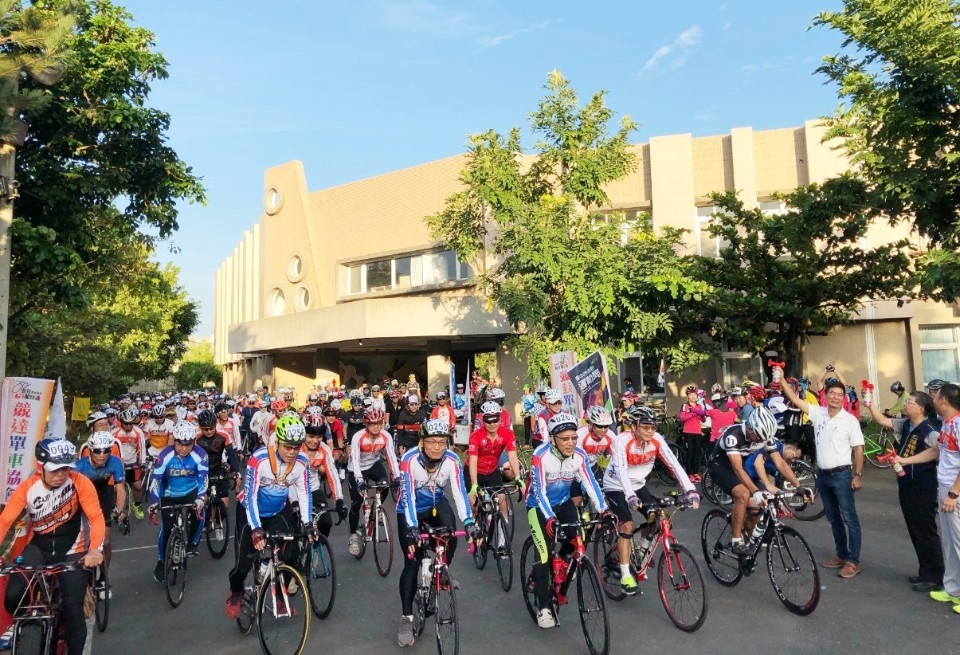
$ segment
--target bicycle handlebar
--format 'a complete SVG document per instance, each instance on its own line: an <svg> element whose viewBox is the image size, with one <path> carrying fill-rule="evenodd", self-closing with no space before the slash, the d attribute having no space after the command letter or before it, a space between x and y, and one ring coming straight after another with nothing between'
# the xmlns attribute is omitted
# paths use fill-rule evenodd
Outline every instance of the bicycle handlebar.
<svg viewBox="0 0 960 655"><path fill-rule="evenodd" d="M451 537L456 538L469 536L467 532L463 530L452 530L445 526L436 527L430 526L426 526L426 532L419 532L418 536L421 541L426 541L431 538L438 538ZM471 542L468 546L468 552L472 554L474 551L474 544ZM411 560L415 557L413 553L408 553L407 558Z"/></svg>
<svg viewBox="0 0 960 655"><path fill-rule="evenodd" d="M5 566L0 566L0 576L15 573L27 573L44 572L54 574L87 570L80 562L75 563L67 563L49 564L38 566L28 566L17 564L13 564Z"/></svg>

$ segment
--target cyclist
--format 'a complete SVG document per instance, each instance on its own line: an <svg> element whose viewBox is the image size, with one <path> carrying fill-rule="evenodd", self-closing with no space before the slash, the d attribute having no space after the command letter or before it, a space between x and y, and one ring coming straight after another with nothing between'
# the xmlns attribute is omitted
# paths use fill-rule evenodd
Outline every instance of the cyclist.
<svg viewBox="0 0 960 655"><path fill-rule="evenodd" d="M629 426L624 419L630 409L639 399L638 395L631 389L627 389L621 395L621 407L617 408L616 414L617 432L629 431Z"/></svg>
<svg viewBox="0 0 960 655"><path fill-rule="evenodd" d="M145 436L143 431L135 425L138 421L138 412L132 408L122 410L118 414L120 426L114 429L112 435L120 449L122 462L126 471L126 483L132 491L135 503L133 507L134 516L141 520L144 516L141 506L143 498L142 481L143 467L146 455Z"/></svg>
<svg viewBox="0 0 960 655"><path fill-rule="evenodd" d="M744 423L731 426L722 434L710 455L709 471L713 482L733 498L731 513L731 543L733 552L739 555L747 554L749 547L741 536L745 523L748 531L752 531L759 518L759 512L751 512L751 516L747 518L747 507L755 508L764 506L769 495L754 482L744 467L744 462L749 455L758 450L776 451L777 422L770 411L761 406L754 409Z"/></svg>
<svg viewBox="0 0 960 655"><path fill-rule="evenodd" d="M392 436L384 427L385 413L381 410L371 407L364 412L364 419L365 428L355 435L351 443L349 467L347 478L351 501L349 513L349 526L350 530L349 551L352 556L360 555L360 537L357 533L359 522L359 516L367 481L385 482L390 479L399 480L399 470ZM389 466L389 477L383 461L384 454ZM387 495L384 490L382 500Z"/></svg>
<svg viewBox="0 0 960 655"><path fill-rule="evenodd" d="M161 451L154 464L149 510L152 523L157 524L157 512L166 506L194 503L195 509L189 519L189 535L188 556L196 556L203 525L204 498L208 487L208 455L196 444L197 428L192 422L180 421L174 426L174 444ZM158 560L153 576L159 583L164 581L164 562L166 546L175 517L171 511L162 512L162 523L158 538Z"/></svg>
<svg viewBox="0 0 960 655"><path fill-rule="evenodd" d="M542 445L550 442L548 425L550 421L556 414L560 413L563 407L563 401L562 394L558 391L551 388L547 388L544 393L544 401L546 409L541 412L536 419L536 429L533 435L534 447L536 449Z"/></svg>
<svg viewBox="0 0 960 655"><path fill-rule="evenodd" d="M578 522L579 512L571 497L571 485L574 480L578 481L597 510L606 513L607 506L597 482L588 466L586 453L576 447L578 422L572 415L560 411L551 417L547 425L547 439L532 453L529 491L526 502L531 533L539 556L533 566L534 591L539 609L537 616L538 626L544 629L555 627L556 623L550 604L550 550L548 539L556 538L565 542L560 551L561 556L568 556L574 549L570 541L577 533L558 534L557 524Z"/></svg>
<svg viewBox="0 0 960 655"><path fill-rule="evenodd" d="M449 404L449 398L447 392L443 391L438 391L436 395L437 406L433 408L429 418L434 419L439 419L447 421L449 428L448 433L452 435L454 432L456 421L454 410Z"/></svg>
<svg viewBox="0 0 960 655"><path fill-rule="evenodd" d="M468 468L471 485L469 493L471 505L475 506L478 487L501 487L505 480L514 480L520 470L515 437L514 433L503 426L500 406L496 402L488 401L481 406L479 414L484 426L474 431L469 437L468 448ZM500 510L505 519L508 515L507 495L500 495ZM501 457L506 456L509 466L501 468Z"/></svg>
<svg viewBox="0 0 960 655"><path fill-rule="evenodd" d="M391 428L395 428L399 421L399 416L404 408L403 395L398 388L392 388L389 393L389 399L386 404L387 422Z"/></svg>
<svg viewBox="0 0 960 655"><path fill-rule="evenodd" d="M500 423L502 427L513 432L513 422L510 412L504 409L506 394L500 387L493 387L488 390L487 395L488 400L499 405L501 409L501 418Z"/></svg>
<svg viewBox="0 0 960 655"><path fill-rule="evenodd" d="M108 567L111 560L111 549L110 538L112 519L115 513L116 520L122 531L129 530L129 521L125 510L127 502L124 471L122 461L111 453L114 440L109 431L94 432L86 442L89 455L78 460L76 470L92 482L96 491L105 523L105 530L103 550L104 557Z"/></svg>
<svg viewBox="0 0 960 655"><path fill-rule="evenodd" d="M350 395L350 404L349 409L342 410L341 420L345 427L346 441L348 445L352 443L353 437L364 429L364 416L365 410L362 404L362 396L359 391L353 390Z"/></svg>
<svg viewBox="0 0 960 655"><path fill-rule="evenodd" d="M77 449L63 437L42 439L35 447L37 471L16 487L0 516L0 541L4 540L24 511L30 518L29 542L21 554L23 566L40 566L45 564L74 563L78 558L85 567L94 568L102 563L105 525L95 487L86 477L74 470ZM58 574L61 603L59 609L65 630L67 655L82 655L87 635L83 606L90 575L86 570ZM17 575L9 577L4 600L6 611L12 614L24 600L27 578Z"/></svg>
<svg viewBox="0 0 960 655"><path fill-rule="evenodd" d="M326 493L323 488L324 480L341 520L347 519L347 511L344 501L333 452L323 440L325 424L323 416L309 416L305 424L305 441L302 453L308 462L308 481L314 509L326 507ZM320 516L317 528L325 537L329 537L332 521L328 513L324 512Z"/></svg>
<svg viewBox="0 0 960 655"><path fill-rule="evenodd" d="M791 467L790 463L801 456L802 452L800 448L795 445L776 439L776 449L770 451L762 450L751 453L744 462L744 468L755 484L773 494L777 493L778 489L773 478L778 473L789 481L801 494L812 496L812 490L801 486Z"/></svg>
<svg viewBox="0 0 960 655"><path fill-rule="evenodd" d="M86 427L92 432L90 433L101 431L111 431L112 427L107 414L101 411L95 411L89 415L86 421Z"/></svg>
<svg viewBox="0 0 960 655"><path fill-rule="evenodd" d="M420 524L455 529L456 519L443 491L449 482L457 513L475 541L479 536L467 497L460 460L455 453L448 449L448 424L440 418L427 421L426 431L417 448L408 449L400 461L401 492L397 507L397 533L402 552L406 554L399 584L402 611L397 640L401 647L413 645L413 606L420 566L426 544L420 543ZM447 562L452 563L457 544L455 538L448 541ZM456 586L456 582L448 579L444 583Z"/></svg>
<svg viewBox="0 0 960 655"><path fill-rule="evenodd" d="M903 385L900 381L896 381L890 385L890 391L895 394L897 399L893 406L883 411L883 415L892 418L900 418L903 414L903 408L908 396Z"/></svg>
<svg viewBox="0 0 960 655"><path fill-rule="evenodd" d="M656 499L646 486L646 481L657 459L664 463L684 490L687 499L695 509L699 503L699 496L686 472L662 436L656 430L656 415L652 408L634 405L625 411L630 429L618 435L613 444L613 456L603 479L603 489L611 510L618 518L620 537L617 544L621 573L621 588L627 595L634 595L638 589L637 581L630 572L630 547L634 526L631 509L639 510L654 503Z"/></svg>
<svg viewBox="0 0 960 655"><path fill-rule="evenodd" d="M225 435L227 444L238 450L242 444L239 427L239 423L233 418L231 408L227 402L221 401L214 406L214 411L217 423L216 424L217 431Z"/></svg>
<svg viewBox="0 0 960 655"><path fill-rule="evenodd" d="M210 410L203 410L197 414L197 421L199 432L195 443L206 452L208 459L208 471L209 485L215 488L217 498L222 499L225 506L229 508L229 487L226 482L228 478L232 477L235 488L239 486L241 463L234 447L230 440L230 434L224 430L216 415ZM231 424L227 429L233 429ZM224 465L229 464L229 469ZM228 475L232 470L232 476Z"/></svg>
<svg viewBox="0 0 960 655"><path fill-rule="evenodd" d="M148 455L155 457L172 442L172 434L174 423L166 417L166 413L167 409L164 405L158 404L151 409L152 420L145 425L145 434Z"/></svg>
<svg viewBox="0 0 960 655"><path fill-rule="evenodd" d="M395 432L400 455L408 449L416 447L419 442L421 427L430 417L421 407L420 396L416 393L407 394L405 407L399 414Z"/></svg>
<svg viewBox="0 0 960 655"><path fill-rule="evenodd" d="M312 499L309 490L307 458L300 452L307 436L304 425L297 416L284 416L276 422L275 443L258 449L251 455L245 474L243 488L238 496L237 525L238 556L235 566L229 574L230 593L227 599L225 609L227 616L233 621L240 616L244 582L254 562L255 554L265 547L264 531L292 531L296 526L292 501L296 501L300 524L312 540ZM294 544L283 551L283 560L288 563L295 562L298 548Z"/></svg>
<svg viewBox="0 0 960 655"><path fill-rule="evenodd" d="M577 433L578 438L577 447L581 449L587 454L588 464L597 479L601 479L605 465L601 467L601 462L604 457L607 462L612 455L612 444L617 435L611 428L614 422L613 416L603 407L595 405L588 408L586 415L587 425L578 428Z"/></svg>

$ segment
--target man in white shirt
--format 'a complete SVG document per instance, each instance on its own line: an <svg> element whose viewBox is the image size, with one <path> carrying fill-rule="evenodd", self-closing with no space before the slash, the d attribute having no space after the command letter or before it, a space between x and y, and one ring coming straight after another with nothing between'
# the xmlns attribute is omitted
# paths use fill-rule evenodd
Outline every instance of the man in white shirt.
<svg viewBox="0 0 960 655"><path fill-rule="evenodd" d="M814 428L818 466L817 485L824 507L825 513L831 525L836 548L836 556L820 564L825 568L838 568L840 578L852 578L860 572L861 529L853 494L861 488L864 461L863 450L864 441L859 421L843 408L845 389L843 383L836 379L829 379L824 387L826 407L811 404L799 398L790 385L783 385L782 390L787 399L809 416Z"/></svg>

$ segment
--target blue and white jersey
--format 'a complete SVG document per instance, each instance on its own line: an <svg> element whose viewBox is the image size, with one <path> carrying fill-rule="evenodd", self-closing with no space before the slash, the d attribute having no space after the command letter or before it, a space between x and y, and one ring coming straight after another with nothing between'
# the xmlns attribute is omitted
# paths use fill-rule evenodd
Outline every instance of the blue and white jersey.
<svg viewBox="0 0 960 655"><path fill-rule="evenodd" d="M153 477L150 492L150 502L155 505L162 498L180 498L195 492L198 497L206 494L208 486L208 458L206 452L196 444L185 457L181 457L175 452L175 447L171 445L161 450L154 464Z"/></svg>
<svg viewBox="0 0 960 655"><path fill-rule="evenodd" d="M600 487L587 464L587 454L580 448L576 448L570 457L562 458L551 443L547 442L536 448L532 455L529 488L526 505L529 508L538 508L547 519L554 518L555 514L552 508L565 502L570 499L570 488L574 480L579 481L582 488L597 509L602 512L607 509Z"/></svg>
<svg viewBox="0 0 960 655"><path fill-rule="evenodd" d="M278 456L275 447L259 447L248 460L242 489L237 499L246 510L247 521L251 529L262 528L262 519L277 515L283 510L287 502L298 501L300 517L303 523L309 523L312 512L312 497L309 491L308 474L309 462L301 451L292 464L288 465Z"/></svg>
<svg viewBox="0 0 960 655"><path fill-rule="evenodd" d="M401 495L397 505L397 512L404 515L407 526L418 526L417 514L433 509L445 498L445 486L450 483L454 503L461 521L465 523L472 515L459 458L450 449L446 450L437 469L432 473L427 472L424 459L418 447L406 451L400 462Z"/></svg>

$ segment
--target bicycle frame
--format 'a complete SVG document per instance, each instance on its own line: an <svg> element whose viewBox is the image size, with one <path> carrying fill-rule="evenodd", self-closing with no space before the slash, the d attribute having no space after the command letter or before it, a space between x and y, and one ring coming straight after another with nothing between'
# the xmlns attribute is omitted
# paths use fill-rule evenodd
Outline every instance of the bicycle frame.
<svg viewBox="0 0 960 655"><path fill-rule="evenodd" d="M12 618L15 625L25 621L46 623L44 647L42 652L50 652L54 644L59 638L56 630L60 605L58 575L62 573L77 571L83 568L80 564L59 564L31 567L15 565L0 568L0 576L21 575L27 579L27 584L21 603L13 614ZM22 602L26 598L26 605Z"/></svg>
<svg viewBox="0 0 960 655"><path fill-rule="evenodd" d="M559 557L563 541L555 538L551 551L551 579L557 604L562 605L567 603L566 596L574 577L572 573L580 567L581 561L586 554L586 544L584 536L587 529L599 524L599 520L593 519L589 520L557 524L557 534L562 530L571 529L576 530L577 534L571 541L574 547L574 551L571 555L562 580L557 580L554 574L553 560Z"/></svg>
<svg viewBox="0 0 960 655"><path fill-rule="evenodd" d="M364 495L364 499L361 514L364 523L362 531L367 541L379 541L380 537L379 530L379 521L375 520L377 515L382 506L381 493L384 489L388 489L392 486L388 483L378 483L369 485Z"/></svg>
<svg viewBox="0 0 960 655"><path fill-rule="evenodd" d="M282 548L282 542L292 542L300 537L290 533L266 533L264 537L266 544L260 556L260 564L266 562L265 567L258 567L255 575L257 588L261 587L268 580L274 580L276 572L280 564L280 552ZM293 616L287 586L283 584L271 584L271 610L275 618L289 618ZM278 597L277 590L279 586L281 594L282 607L278 613Z"/></svg>

